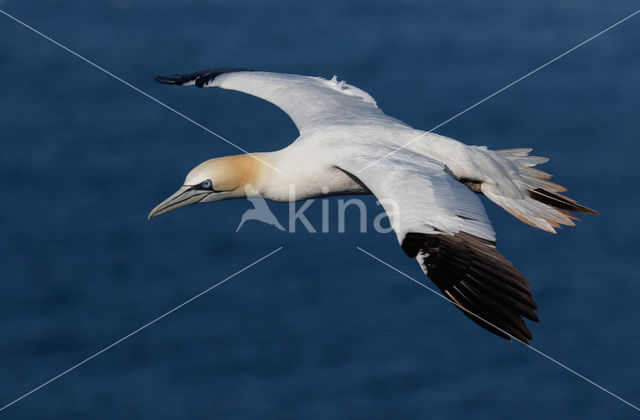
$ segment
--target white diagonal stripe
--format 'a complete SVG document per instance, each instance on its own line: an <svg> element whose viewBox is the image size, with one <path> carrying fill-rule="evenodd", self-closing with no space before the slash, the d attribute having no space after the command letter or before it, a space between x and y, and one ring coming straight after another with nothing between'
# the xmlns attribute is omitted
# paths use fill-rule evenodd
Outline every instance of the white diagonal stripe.
<svg viewBox="0 0 640 420"><path fill-rule="evenodd" d="M598 37L634 16L640 12L640 9L620 20L577 45L552 59L517 79L507 85L448 119L432 128L428 131L421 134L405 144L395 149L376 161L357 172L362 172L397 152L405 148L414 142L437 129L450 122L474 108L490 99L537 72Z"/></svg>
<svg viewBox="0 0 640 420"><path fill-rule="evenodd" d="M13 16L1 9L0 12L1 13L18 23L44 38L68 52L115 79L134 90L169 110L202 129L222 140L238 150L253 157L280 173L283 172L266 162L255 155L251 153L215 132L199 123L168 105L145 92L119 77L65 46L39 31Z"/></svg>
<svg viewBox="0 0 640 420"><path fill-rule="evenodd" d="M0 412L11 406L63 376L79 367L103 353L157 322L186 305L212 290L222 284L274 254L284 248L282 246L255 261L210 287L170 310L130 333L97 352L71 367L14 400L0 408Z"/></svg>
<svg viewBox="0 0 640 420"><path fill-rule="evenodd" d="M360 247L355 247L360 251L393 270L405 277L411 280L417 284L458 307L460 309L483 321L517 341L526 347L580 378L617 399L636 410L640 412L640 408L607 389L590 379L572 369L536 348L522 341L488 321L465 308L450 300L442 294L419 281L386 262Z"/></svg>

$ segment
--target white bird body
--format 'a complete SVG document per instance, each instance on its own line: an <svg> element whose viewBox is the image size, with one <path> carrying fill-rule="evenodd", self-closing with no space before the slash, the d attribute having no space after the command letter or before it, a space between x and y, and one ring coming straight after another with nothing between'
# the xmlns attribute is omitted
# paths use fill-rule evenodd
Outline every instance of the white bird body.
<svg viewBox="0 0 640 420"><path fill-rule="evenodd" d="M314 77L227 69L156 78L160 83L229 89L251 94L273 103L289 114L301 135L286 148L273 152L240 155L207 160L188 173L182 188L154 209L150 217L193 203L245 197L247 189L255 190L262 197L277 201L298 201L320 196L373 193L379 199L387 212L392 226L405 253L417 259L423 269L450 300L481 326L505 338L514 337L525 342L532 337L520 316L536 321L535 308L525 277L495 249L495 232L476 193L481 193L524 222L550 232L563 225L573 225L571 212L597 213L560 194L564 188L547 180L552 176L532 167L548 159L528 155L531 149L490 150L483 146L470 146L440 135L415 129L383 113L369 94L346 83Z"/></svg>

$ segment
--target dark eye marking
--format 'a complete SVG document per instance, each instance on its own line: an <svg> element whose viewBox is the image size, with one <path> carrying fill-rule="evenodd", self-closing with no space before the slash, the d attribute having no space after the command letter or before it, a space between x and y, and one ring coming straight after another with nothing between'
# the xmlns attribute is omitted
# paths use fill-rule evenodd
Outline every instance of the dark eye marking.
<svg viewBox="0 0 640 420"><path fill-rule="evenodd" d="M205 190L213 190L213 184L211 180L208 179L200 183L200 189Z"/></svg>

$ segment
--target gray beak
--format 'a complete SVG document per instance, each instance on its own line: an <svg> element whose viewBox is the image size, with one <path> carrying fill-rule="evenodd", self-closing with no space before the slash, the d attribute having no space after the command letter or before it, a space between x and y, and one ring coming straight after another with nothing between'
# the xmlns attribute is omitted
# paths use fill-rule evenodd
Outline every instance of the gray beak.
<svg viewBox="0 0 640 420"><path fill-rule="evenodd" d="M148 219L155 217L181 207L200 202L210 194L210 191L206 191L195 189L190 186L182 186L181 188L153 209L148 215Z"/></svg>

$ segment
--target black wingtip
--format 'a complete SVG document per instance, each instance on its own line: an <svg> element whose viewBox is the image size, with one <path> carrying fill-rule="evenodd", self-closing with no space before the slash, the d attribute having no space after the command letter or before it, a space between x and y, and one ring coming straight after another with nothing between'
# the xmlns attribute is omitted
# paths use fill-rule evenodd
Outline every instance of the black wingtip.
<svg viewBox="0 0 640 420"><path fill-rule="evenodd" d="M528 282L522 273L494 248L496 243L460 231L454 235L410 232L406 234L402 246L408 256L420 256L419 261L430 277L446 297L467 316L482 327L508 341L512 337L526 344L533 338L523 318L538 322L538 317L534 312L537 307L527 286Z"/></svg>
<svg viewBox="0 0 640 420"><path fill-rule="evenodd" d="M180 85L184 82L179 82L177 75L169 76L165 76L155 75L157 76L153 76L154 80L159 83L164 84L169 84Z"/></svg>
<svg viewBox="0 0 640 420"><path fill-rule="evenodd" d="M246 68L232 68L224 67L226 68L221 68L199 71L187 74L175 74L168 76L154 76L155 81L162 84L168 84L181 86L189 82L193 82L197 87L204 87L209 82L213 80L219 75L227 73L247 71L254 71Z"/></svg>

